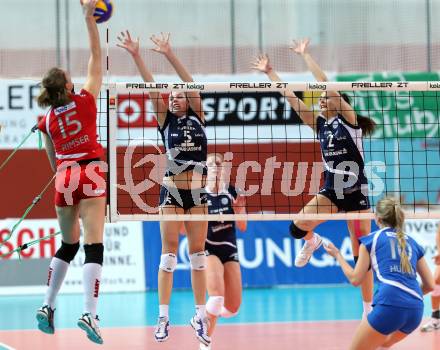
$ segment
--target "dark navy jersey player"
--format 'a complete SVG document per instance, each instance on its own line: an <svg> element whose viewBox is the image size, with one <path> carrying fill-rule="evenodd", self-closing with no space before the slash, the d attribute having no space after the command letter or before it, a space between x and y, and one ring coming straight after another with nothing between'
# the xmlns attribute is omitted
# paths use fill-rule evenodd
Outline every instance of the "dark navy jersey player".
<svg viewBox="0 0 440 350"><path fill-rule="evenodd" d="M236 243L236 226L235 221L208 221L208 231L205 249L208 255L214 254L220 259L223 264L228 261L234 261L239 262ZM207 187L208 214L234 214L233 204L237 199L237 192L233 186L229 186L228 188L225 187L219 190L218 193L211 192Z"/></svg>
<svg viewBox="0 0 440 350"><path fill-rule="evenodd" d="M205 129L205 121L200 118L191 108L188 107L187 114L178 116L168 109L163 126L159 126L159 130L164 144L169 162L168 163L167 172L166 176L175 175L179 173L192 170L196 170L206 175L207 139ZM174 95L170 97L174 100Z"/></svg>
<svg viewBox="0 0 440 350"><path fill-rule="evenodd" d="M167 165L164 183L160 190L160 204L177 206L185 210L188 210L195 206L206 204L206 196L202 186L205 182L205 178L207 174L206 162L207 154L207 139L205 129L205 121L187 105L187 109L184 114L174 111L175 108L182 108L177 105L176 100L187 97L182 93L178 94L172 93L170 96L169 109L167 110L165 120L163 124L158 126L167 155ZM192 182L196 184L196 188L193 187Z"/></svg>
<svg viewBox="0 0 440 350"><path fill-rule="evenodd" d="M351 211L366 210L370 208L368 196L368 181L365 175L365 170L362 137L362 128L358 125L352 124L345 119L342 114L338 113L327 120L321 113L316 120L316 126L317 138L320 143L322 156L324 167L324 184L319 193L329 199L337 207L338 211L342 211L347 212ZM320 99L327 99L326 95Z"/></svg>
<svg viewBox="0 0 440 350"><path fill-rule="evenodd" d="M338 114L328 120L323 116L318 114L317 121L317 137L320 143L325 170L325 178L324 187L335 190L339 189L341 184L334 182L340 172L344 174L343 182L345 186L341 187L343 191L361 189L361 186L368 184L364 171L364 162L362 138L362 130L360 126L349 123L341 114ZM345 162L354 162L354 167L358 166L359 168L352 171L346 171Z"/></svg>
<svg viewBox="0 0 440 350"><path fill-rule="evenodd" d="M207 214L206 195L205 196L207 143L205 132L205 120L199 91L177 92L170 93L168 107L164 102L161 95L157 92L149 92L168 157L168 163L160 192L160 213L164 215ZM190 321L198 341L207 346L211 343L208 334L208 323L205 306L206 302L206 271L207 259L205 251L205 243L207 232L207 221L184 221L185 228L187 233L191 268L191 277L195 302L196 314ZM156 341L163 342L169 338L169 306L173 283L173 273L177 265L177 250L181 221L169 221L161 220L160 224L162 248L158 274L159 316L154 335ZM156 46L155 51L164 55L183 81L188 82L194 81L191 76L175 55L169 43L169 35L162 34L160 38L152 35L151 39ZM139 53L139 41L133 41L126 31L119 36L120 46L130 53L139 70L144 81L153 82L154 78L145 65Z"/></svg>
<svg viewBox="0 0 440 350"><path fill-rule="evenodd" d="M404 214L399 204L393 198L384 198L377 203L376 222L381 229L361 238L361 242L359 259L354 269L347 263L334 245L330 243L324 246L328 253L336 258L344 273L352 284L359 285L366 275L370 264L374 272L376 288L373 301L373 310L368 314L367 319L363 319L354 336L350 349L354 350L387 349L407 336L419 326L423 316L423 295L433 290L434 286L434 279L424 258L424 252L422 248L417 242L402 231L404 223ZM417 281L417 273L420 277L422 282L421 287Z"/></svg>
<svg viewBox="0 0 440 350"><path fill-rule="evenodd" d="M247 221L217 221L209 222L207 238L205 248L208 256L207 277L207 286L209 298L206 306L207 314L210 320L209 335L213 334L218 316L231 317L236 315L241 304L242 290L241 274L236 241L236 227L242 232L246 230ZM237 192L233 186L229 186L228 181L224 179L223 154L216 153L209 155L207 160L208 170L207 193L209 214L223 215L230 214L244 214L246 202L244 196Z"/></svg>
<svg viewBox="0 0 440 350"><path fill-rule="evenodd" d="M320 115L315 116L315 112L292 92L287 91L285 95L291 107L297 112L303 123L314 130L319 141L325 170L324 175L324 184L320 191L302 208L301 213L308 214L331 214L339 212L370 212L370 205L367 190L367 179L364 172L364 164L362 142L362 137L371 133L374 129L375 123L370 119L358 115L350 104L349 97L336 91L324 91L319 100ZM322 245L322 238L312 230L324 221L314 220L295 220L289 227L291 236L296 239L304 239L305 243L295 258L295 267L303 267L308 263L314 251ZM369 233L371 229L371 220L346 220L352 244L354 260L358 259L359 247L358 237ZM303 57L308 67L318 81L328 81L325 74L307 51L309 41L306 39L294 44L292 49ZM273 69L266 54L262 55L254 63L253 68L265 73L273 81L281 81L279 76ZM373 285L371 272L362 285L362 295L365 318L371 308Z"/></svg>

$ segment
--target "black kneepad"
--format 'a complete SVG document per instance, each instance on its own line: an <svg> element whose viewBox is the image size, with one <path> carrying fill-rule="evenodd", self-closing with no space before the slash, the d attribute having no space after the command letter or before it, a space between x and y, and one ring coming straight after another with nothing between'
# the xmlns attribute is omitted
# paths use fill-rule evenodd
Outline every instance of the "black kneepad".
<svg viewBox="0 0 440 350"><path fill-rule="evenodd" d="M79 242L73 244L69 244L62 241L61 247L56 251L55 257L68 263L69 263L73 260L76 255L78 251L80 246Z"/></svg>
<svg viewBox="0 0 440 350"><path fill-rule="evenodd" d="M103 255L104 247L102 243L95 243L93 244L84 244L85 257L85 261L84 264L91 263L95 263L101 265L102 265L103 261Z"/></svg>
<svg viewBox="0 0 440 350"><path fill-rule="evenodd" d="M289 227L289 229L290 235L296 239L300 239L304 238L307 234L307 231L305 231L299 228L292 222Z"/></svg>

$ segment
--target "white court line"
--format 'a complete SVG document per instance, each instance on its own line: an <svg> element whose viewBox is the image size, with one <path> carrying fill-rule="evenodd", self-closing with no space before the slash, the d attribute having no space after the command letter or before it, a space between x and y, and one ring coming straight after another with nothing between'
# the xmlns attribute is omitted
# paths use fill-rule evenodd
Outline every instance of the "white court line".
<svg viewBox="0 0 440 350"><path fill-rule="evenodd" d="M9 346L3 343L0 343L0 350L16 350L16 349Z"/></svg>

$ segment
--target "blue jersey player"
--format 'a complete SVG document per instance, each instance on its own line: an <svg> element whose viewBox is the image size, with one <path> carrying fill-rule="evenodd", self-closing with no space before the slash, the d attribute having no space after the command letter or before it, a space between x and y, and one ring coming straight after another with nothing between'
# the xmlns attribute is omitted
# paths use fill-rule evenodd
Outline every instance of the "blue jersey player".
<svg viewBox="0 0 440 350"><path fill-rule="evenodd" d="M436 265L434 273L435 283L435 287L431 294L431 300L432 312L431 319L425 324L421 328L421 332L427 332L436 331L440 330L440 224L437 229L436 237L436 241L437 255L433 258Z"/></svg>
<svg viewBox="0 0 440 350"><path fill-rule="evenodd" d="M246 230L247 221L209 221L208 232L205 249L208 256L207 277L207 286L209 298L207 302L206 308L210 323L208 334L212 337L218 316L231 317L236 315L241 304L242 290L242 284L240 266L238 256L236 238L236 227L242 232ZM223 172L223 154L216 153L208 155L207 163L208 167L208 179L207 184L208 208L209 214L245 214L245 196L240 195L234 187L226 184L222 176Z"/></svg>
<svg viewBox="0 0 440 350"><path fill-rule="evenodd" d="M150 96L157 118L159 128L166 151L168 160L166 172L160 192L160 212L165 215L186 214L207 214L206 196L205 191L206 175L207 140L205 132L205 119L199 92L195 91L184 92L171 92L168 107L158 92L149 92ZM207 222L184 221L188 238L192 283L196 306L196 314L190 322L200 343L208 346L211 342L208 333L208 321L206 313L206 272L207 258L205 252L205 243L207 232ZM171 296L173 280L173 272L177 265L177 255L179 231L182 222L176 221L161 221L160 225L162 244L162 253L160 261L158 274L159 316L154 335L157 342L165 342L169 336L169 305ZM152 35L151 39L156 46L153 50L164 55L184 82L194 81L172 50L169 43L169 34L163 34L159 37ZM144 80L150 82L154 81L152 74L147 68L139 53L139 40L133 42L128 31L119 37L120 46L131 54Z"/></svg>
<svg viewBox="0 0 440 350"><path fill-rule="evenodd" d="M430 270L424 258L424 252L421 246L403 232L404 212L394 198L384 198L377 203L376 212L376 222L381 229L361 238L360 252L359 259L354 269L346 262L335 246L331 242L323 246L329 254L336 258L346 276L353 285L359 285L368 272L370 264L372 267L377 287L373 300L373 310L368 314L367 319L362 320L352 340L350 350L362 350L387 349L407 336L419 326L423 315L423 295L434 289L434 280ZM418 285L417 274L421 277L422 284Z"/></svg>
<svg viewBox="0 0 440 350"><path fill-rule="evenodd" d="M362 141L362 137L371 133L374 129L375 124L372 120L358 115L350 104L347 96L334 91L327 91L322 94L319 102L320 112L317 116L292 92L286 92L286 98L291 106L298 114L304 123L312 128L315 132L320 145L322 158L324 166L324 184L320 191L305 206L301 211L306 214L315 214L345 212L370 212L370 206L367 190L368 182L364 172L364 159ZM290 234L296 239L304 239L305 243L295 259L295 266L302 267L308 263L314 251L318 249L322 243L321 237L313 232L314 228L322 222L318 220L295 220L290 226ZM351 237L354 259L357 260L359 246L358 237L370 233L371 227L371 220L348 220L347 224ZM324 73L306 50L309 41L304 39L293 48L297 53L301 53L307 65L317 79L321 81L328 80ZM267 55L262 55L256 61L253 68L263 72L273 81L280 81L280 77L272 68ZM362 284L362 295L365 317L371 309L372 291L372 278L371 273Z"/></svg>

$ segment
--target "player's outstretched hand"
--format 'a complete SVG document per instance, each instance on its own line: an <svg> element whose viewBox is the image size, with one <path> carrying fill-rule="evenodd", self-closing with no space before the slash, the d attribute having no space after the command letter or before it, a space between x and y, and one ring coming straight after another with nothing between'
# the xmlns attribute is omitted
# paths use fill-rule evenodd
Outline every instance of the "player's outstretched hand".
<svg viewBox="0 0 440 350"><path fill-rule="evenodd" d="M323 244L323 246L327 253L333 257L335 257L339 254L339 250L335 247L333 243L329 242L327 242Z"/></svg>
<svg viewBox="0 0 440 350"><path fill-rule="evenodd" d="M303 38L305 39L297 40L299 41L294 40L289 48L290 49L296 53L296 54L303 55L307 53L308 46L310 42L310 39L308 38Z"/></svg>
<svg viewBox="0 0 440 350"><path fill-rule="evenodd" d="M153 34L150 38L150 40L157 46L151 50L166 55L170 53L171 52L170 39L170 33L165 33L161 32L160 36L157 36Z"/></svg>
<svg viewBox="0 0 440 350"><path fill-rule="evenodd" d="M98 0L81 0L81 4L83 8L84 16L87 17L93 17Z"/></svg>
<svg viewBox="0 0 440 350"><path fill-rule="evenodd" d="M261 54L263 55L259 55L253 63L252 62L251 68L262 72L267 74L268 73L272 70L272 66L271 66L269 58L267 54Z"/></svg>
<svg viewBox="0 0 440 350"><path fill-rule="evenodd" d="M136 41L133 41L130 34L128 30L124 31L126 32L121 32L119 36L117 38L119 42L117 46L126 50L132 55L134 56L139 54L139 39L138 37Z"/></svg>

